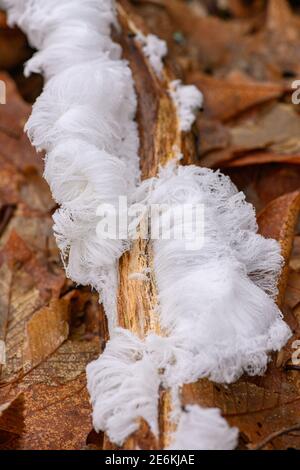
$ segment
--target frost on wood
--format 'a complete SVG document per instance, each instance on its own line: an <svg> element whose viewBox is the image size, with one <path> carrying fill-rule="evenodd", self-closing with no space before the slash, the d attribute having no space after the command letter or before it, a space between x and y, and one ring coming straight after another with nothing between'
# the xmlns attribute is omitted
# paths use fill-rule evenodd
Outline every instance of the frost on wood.
<svg viewBox="0 0 300 470"><path fill-rule="evenodd" d="M158 393L160 381L157 369L146 349L145 343L127 330L119 328L115 330L112 338L107 344L104 352L99 359L89 364L87 369L88 379L88 387L91 397L94 411L93 416L94 429L106 431L113 442L121 445L128 436L139 428L139 419L144 418L148 423L154 435L158 436Z"/></svg>
<svg viewBox="0 0 300 470"><path fill-rule="evenodd" d="M197 405L189 405L181 412L177 429L174 435L169 450L230 450L235 448L237 444L238 432L237 428L230 428L225 420L220 416L220 410L213 408L209 409L201 407Z"/></svg>
<svg viewBox="0 0 300 470"><path fill-rule="evenodd" d="M187 249L187 243L191 238L186 226L175 226L183 223L182 218L173 222L174 232L179 233L184 229L185 239L154 240L154 265L160 304L160 323L169 336L153 340L153 351L164 359L160 365L165 370L164 379L169 386L193 382L202 377L207 377L216 382L230 383L236 380L245 372L254 375L261 374L265 371L268 361L268 352L281 350L291 333L274 301L269 294L275 297L277 292L277 283L282 264L279 244L273 240L267 240L257 234L257 225L253 206L245 202L244 194L238 192L228 177L218 172L194 166L180 167L170 164L158 177L144 182L137 191L137 201L149 204L167 204L175 207L183 204L204 205L204 245L198 249Z"/></svg>
<svg viewBox="0 0 300 470"><path fill-rule="evenodd" d="M190 131L193 123L194 123L197 111L201 108L203 101L203 96L196 86L192 85L182 85L181 80L175 80L170 83L170 94L176 106L180 123L181 130L186 132Z"/></svg>
<svg viewBox="0 0 300 470"><path fill-rule="evenodd" d="M61 206L54 216L56 238L62 253L68 276L78 283L91 285L101 293L110 323L114 325L116 310L117 260L128 247L127 240L100 240L96 233L97 218L96 209L102 202L117 205L118 196L129 196L139 177L138 148L138 136L135 121L136 100L131 73L126 61L122 60L120 46L114 43L110 36L111 25L116 22L114 4L111 0L95 1L67 0L63 2L56 0L34 0L17 2L9 0L5 3L9 11L10 22L18 24L28 36L30 43L39 50L27 64L26 69L27 73L40 71L44 74L46 82L43 92L35 104L26 128L33 144L39 149L47 151L45 175L51 187L54 197Z"/></svg>
<svg viewBox="0 0 300 470"><path fill-rule="evenodd" d="M167 45L165 41L160 39L156 36L152 34L144 35L140 31L136 37L137 41L142 45L143 52L145 56L149 61L154 71L160 79L162 74L163 66L163 59L167 54Z"/></svg>
<svg viewBox="0 0 300 470"><path fill-rule="evenodd" d="M25 32L31 45L38 50L44 49L46 43L51 39L52 45L58 46L56 39L58 33L63 33L67 28L72 38L67 37L68 45L73 43L76 27L80 27L87 32L90 30L95 32L104 36L106 41L110 36L110 27L115 21L114 1L110 0L87 0L83 1L77 0L37 0L2 0L3 7L7 9L9 14L8 23L12 26L16 24ZM66 54L61 47L61 57ZM74 44L75 49L78 43Z"/></svg>

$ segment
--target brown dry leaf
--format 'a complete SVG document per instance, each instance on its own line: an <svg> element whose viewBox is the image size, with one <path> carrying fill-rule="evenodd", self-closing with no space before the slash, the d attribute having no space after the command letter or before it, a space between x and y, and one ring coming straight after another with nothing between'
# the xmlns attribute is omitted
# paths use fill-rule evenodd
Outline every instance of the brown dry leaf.
<svg viewBox="0 0 300 470"><path fill-rule="evenodd" d="M12 271L20 270L18 269L21 265L22 267L23 274L28 276L28 282L37 288L42 299L46 301L51 299L52 297L57 298L65 283L65 278L63 272L57 268L57 263L47 264L45 258L40 254L33 251L30 248L16 231L12 229L9 234L9 237L0 252L0 262L5 263L9 266ZM34 238L37 234L33 234Z"/></svg>
<svg viewBox="0 0 300 470"><path fill-rule="evenodd" d="M8 70L13 68L22 63L30 57L31 53L30 49L27 42L26 38L23 33L15 28L15 29L8 28L6 24L6 17L4 13L0 11L0 69Z"/></svg>
<svg viewBox="0 0 300 470"><path fill-rule="evenodd" d="M7 73L1 72L0 75L0 79L5 83L6 87L6 101L9 106L1 107L0 120L0 128L1 132L5 132L9 135L16 138L21 138L23 135L23 129L30 112L30 108L20 97L17 90L16 86L14 82Z"/></svg>
<svg viewBox="0 0 300 470"><path fill-rule="evenodd" d="M288 0L267 0L265 14L255 23L253 23L253 28L249 30L247 34L240 35L237 41L234 35L228 38L227 43L227 48L230 52L222 64L213 64L218 66L218 73L222 73L223 76L232 70L237 69L258 80L270 81L279 80L290 82L290 80L300 75L299 59L300 59L299 45L300 41L299 16L294 14L291 10L289 5ZM226 40L226 36L222 39Z"/></svg>
<svg viewBox="0 0 300 470"><path fill-rule="evenodd" d="M55 206L46 183L42 178L43 159L35 153L22 129L30 113L30 106L24 102L10 76L1 74L7 85L8 98L6 106L1 107L0 126L0 286L0 327L1 365L0 405L7 409L0 418L0 447L4 449L82 449L91 430L91 409L86 388L85 368L87 364L97 356L107 338L106 322L96 295L81 287L75 288L71 282L66 280L58 249L53 236L52 225L52 213ZM9 411L10 424L16 423L15 429L4 427L3 420ZM17 397L22 397L22 407L16 409Z"/></svg>
<svg viewBox="0 0 300 470"><path fill-rule="evenodd" d="M227 142L224 141L221 149L204 147L203 152L200 145L201 165L212 167L221 166L237 166L275 162L299 163L300 159L300 117L292 105L281 103L276 103L267 106L259 115L255 112L251 113L238 124L224 128L223 133L227 133ZM201 120L198 120L199 132L205 131L205 126ZM218 121L212 127L212 134L215 135L218 129Z"/></svg>
<svg viewBox="0 0 300 470"><path fill-rule="evenodd" d="M18 391L23 391L26 420L34 423L31 428L27 423L25 437L20 440L18 436L7 435L2 448L35 448L35 444L42 448L80 448L91 428L90 417L90 408L83 380L78 378L84 373L86 364L96 357L101 347L99 338L106 339L106 324L95 296L87 291L73 290L62 296L62 291L66 283L52 235L50 215L32 215L28 217L17 209L8 224L0 242L2 246L1 255L4 277L3 292L7 292L9 321L5 337L7 352L7 362L3 368L1 380L5 383L13 382ZM72 414L82 420L77 423L81 431L67 431L70 422L67 418L73 406L67 400L60 402L60 387L65 383L71 393L76 393L79 382L81 388L75 403L82 402L81 410ZM56 396L59 403L49 404L58 421L65 419L64 425L60 424L53 428L53 417L48 411L44 399L46 394ZM46 409L32 415L31 408L33 404L29 390L36 390L36 399L42 400L34 405ZM42 423L39 432L36 431L40 419Z"/></svg>
<svg viewBox="0 0 300 470"><path fill-rule="evenodd" d="M293 248L289 264L290 268L289 273L285 298L285 303L289 308L293 309L294 314L299 320L300 325L299 309L300 297L300 244L300 236L295 236L293 243Z"/></svg>
<svg viewBox="0 0 300 470"><path fill-rule="evenodd" d="M257 71L257 73L264 74L264 79L287 77L294 76L300 76L300 69L299 65L300 55L299 45L300 41L300 25L299 16L294 14L291 10L289 5L288 0L269 0L267 6L267 15L264 29L252 38L246 46L245 52L252 55L253 71ZM258 66L262 69L258 72ZM254 67L254 61L256 61L256 65Z"/></svg>
<svg viewBox="0 0 300 470"><path fill-rule="evenodd" d="M278 83L259 82L250 80L241 74L236 74L226 78L217 78L198 72L194 72L187 76L187 81L195 85L201 90L204 95L204 114L209 118L224 121L232 118L251 107L280 97L284 91L284 87Z"/></svg>
<svg viewBox="0 0 300 470"><path fill-rule="evenodd" d="M264 236L268 238L275 238L281 245L285 259L288 260L290 256L294 237L294 231L296 226L299 213L300 201L300 191L295 191L295 192L284 195L270 202L258 216L258 220L259 232Z"/></svg>
<svg viewBox="0 0 300 470"><path fill-rule="evenodd" d="M169 15L175 30L179 31L192 43L190 47L197 49L197 59L198 67L203 70L211 69L220 66L228 61L232 53L231 49L239 43L244 34L248 32L252 25L248 22L236 20L232 20L230 25L225 21L214 16L196 16L193 9L186 3L179 0L157 0L150 2L164 7Z"/></svg>
<svg viewBox="0 0 300 470"><path fill-rule="evenodd" d="M13 238L15 249L11 251L15 256L7 256L6 262L13 270L13 280L10 291L9 320L6 337L7 361L2 374L2 381L15 383L18 390L24 392L26 419L35 420L31 429L26 423L26 437L20 443L18 439L10 443L10 447L35 448L37 438L39 448L82 448L83 433L86 437L91 428L90 419L90 409L85 388L85 380L80 378L89 362L96 357L101 347L100 339L106 339L106 324L96 298L90 292L72 291L55 300L55 291L49 288L56 279L51 273L47 274L50 282L47 288L39 283L39 274L45 285L47 272L45 267L37 269L34 280L27 270L33 255L13 233ZM72 404L67 401L60 402L60 386L65 384L70 393L78 388L78 382L81 387L76 398L76 403L83 401L79 411L75 413ZM48 412L43 393L50 397L57 395L58 403L50 404L57 421L66 420L66 424L53 427L53 416ZM66 430L71 423L65 419L70 413L83 418L77 424L80 428L80 433ZM36 390L35 399L41 399L35 403L35 407L41 408L41 414L32 414L31 390ZM39 433L36 432L40 418L42 423ZM61 280L61 273L56 281Z"/></svg>
<svg viewBox="0 0 300 470"><path fill-rule="evenodd" d="M59 348L32 369L28 369L26 375L22 374L14 386L14 393L22 391L24 398L24 425L26 430L21 437L17 436L1 447L5 449L39 449L43 450L62 449L70 450L83 448L92 428L91 419L91 410L86 385L85 366L98 355L107 337L107 329L103 313L100 309L96 295L91 296L90 292L72 291L67 294L71 309L70 314L69 335ZM53 340L50 345L46 339L39 349L40 353L36 359L41 360L43 356L57 345ZM32 317L34 323L46 322L45 319ZM55 339L53 330L51 334L54 340L58 339L58 335ZM36 345L36 338L34 334L33 339ZM7 393L5 388L2 393Z"/></svg>
<svg viewBox="0 0 300 470"><path fill-rule="evenodd" d="M86 389L85 366L97 356L101 348L99 337L104 341L107 337L105 322L96 298L88 292L72 291L61 299L52 301L49 305L36 309L41 302L37 289L32 290L23 284L22 274L16 284L12 286L10 321L6 337L7 349L7 362L2 374L2 381L14 383L17 391L23 392L24 398L26 432L21 438L9 439L9 446L6 440L3 448L42 449L78 449L82 447L91 429L90 415L91 411ZM70 315L69 325L64 319ZM20 300L20 287L24 291Z"/></svg>
<svg viewBox="0 0 300 470"><path fill-rule="evenodd" d="M198 148L199 159L209 158L210 155L219 155L219 153L225 153L230 146L231 140L230 132L228 128L218 120L213 120L206 117L202 115L199 115L196 122L196 126L199 133Z"/></svg>
<svg viewBox="0 0 300 470"><path fill-rule="evenodd" d="M289 268L289 261L292 251L294 236L299 215L300 203L300 191L296 191L296 192L285 195L272 201L258 216L258 224L260 233L267 238L274 238L279 241L281 248L281 252L284 259L285 263L278 285L279 291L278 304L282 305L284 300L288 278Z"/></svg>
<svg viewBox="0 0 300 470"><path fill-rule="evenodd" d="M252 203L258 212L262 210L273 200L285 194L299 190L300 186L300 167L296 165L275 164L270 164L266 165L255 165L246 167L230 168L225 169L226 174L228 174L239 189L245 192L247 200Z"/></svg>
<svg viewBox="0 0 300 470"><path fill-rule="evenodd" d="M291 91L291 81L300 76L299 62L300 40L300 17L292 12L286 0L271 0L267 2L251 2L251 5L236 1L219 4L213 1L208 3L202 12L194 8L195 2L189 3L178 0L142 0L136 7L154 33L158 33L168 41L171 56L181 64L186 80L195 77L194 81L203 89L205 118L197 121L200 138L199 152L202 166L217 167L222 166L231 167L278 162L293 163L300 164L299 141L299 115L296 109L283 104L277 106L286 106L278 120L275 111L268 117L265 112L264 102L278 99L283 94ZM222 126L220 122L235 118L249 109L253 111L249 118L255 124L247 128L245 120L229 122L227 126ZM236 14L239 20L229 17L226 21L220 17L224 11ZM290 129L290 134L281 139L282 131L288 133Z"/></svg>
<svg viewBox="0 0 300 470"><path fill-rule="evenodd" d="M24 408L23 415L25 431L21 434L15 435L1 445L0 440L0 448L3 450L13 449L40 450L64 450L81 449L86 443L87 437L92 427L91 419L90 406L86 386L86 381L85 374L81 374L78 378L63 385L59 386L50 386L41 383L33 384L23 392L24 402Z"/></svg>
<svg viewBox="0 0 300 470"><path fill-rule="evenodd" d="M299 273L296 272L291 269L290 268L288 279L285 300L286 305L292 309L294 309L300 302L300 277Z"/></svg>
<svg viewBox="0 0 300 470"><path fill-rule="evenodd" d="M21 436L24 431L24 397L22 393L20 393L9 401L0 405L0 449L13 442Z"/></svg>
<svg viewBox="0 0 300 470"><path fill-rule="evenodd" d="M88 290L86 291L73 290L65 296L72 300L69 306L70 311L69 314L70 320L68 328L70 333L65 340L62 338L62 343L59 347L55 349L55 343L49 345L52 349L52 353L46 358L47 349L43 346L40 354L44 356L39 362L38 366L33 368L29 368L30 374L25 375L22 382L26 387L34 383L45 383L48 385L55 386L64 384L74 380L84 372L87 364L94 359L103 348L108 336L106 322L103 311L99 304L96 294L92 295ZM58 340L58 336L53 339Z"/></svg>
<svg viewBox="0 0 300 470"><path fill-rule="evenodd" d="M262 165L268 163L275 163L300 164L300 153L290 155L288 154L283 154L265 151L252 151L254 152L244 154L232 159L227 162L222 162L222 166L225 168L229 167L231 168L238 167L242 167L252 165Z"/></svg>
<svg viewBox="0 0 300 470"><path fill-rule="evenodd" d="M24 408L24 397L22 393L18 393L12 400L7 402L0 405L0 430L2 431L11 432L17 435L19 435L23 432L24 428L23 410Z"/></svg>
<svg viewBox="0 0 300 470"><path fill-rule="evenodd" d="M14 82L7 73L1 72L0 79L4 81L6 85L6 98L7 104L1 107L0 120L0 158L8 164L13 165L18 171L33 168L37 168L41 173L43 165L42 160L36 153L23 131L26 122L31 112L31 108L21 97Z"/></svg>
<svg viewBox="0 0 300 470"><path fill-rule="evenodd" d="M286 104L279 103L273 105L258 116L251 117L240 125L232 128L231 132L233 152L243 152L260 149L269 149L275 153L300 154L300 117L294 108Z"/></svg>
<svg viewBox="0 0 300 470"><path fill-rule="evenodd" d="M70 311L69 304L71 299L70 298L63 298L51 301L49 306L43 307L33 314L33 315L26 324L25 329L24 353L23 360L23 368L25 372L32 369L50 355L68 338L69 332L69 319Z"/></svg>
<svg viewBox="0 0 300 470"><path fill-rule="evenodd" d="M290 268L295 271L298 272L300 271L300 237L299 235L294 238L292 257L291 255L290 266Z"/></svg>
<svg viewBox="0 0 300 470"><path fill-rule="evenodd" d="M299 45L300 41L299 24L299 16L293 13L290 8L287 0L275 0L251 2L251 5L236 1L236 5L225 5L225 8L219 8L219 4L215 0L210 3L214 6L196 15L197 9L193 8L193 3L176 0L141 0L134 3L151 29L167 40L171 53L175 53L184 70L202 71L220 77L225 77L234 70L238 70L252 78L261 81L271 81L278 80L289 84L291 80L300 75L299 62ZM222 19L222 12L236 10L237 17ZM153 18L158 19L164 15L164 22L157 21L158 29L154 29L156 24ZM178 40L181 48L174 48L174 43ZM167 29L169 34L164 35ZM173 27L173 37L171 32Z"/></svg>
<svg viewBox="0 0 300 470"><path fill-rule="evenodd" d="M299 60L300 56L299 49L300 36L299 29L299 16L292 13L287 0L269 0L266 4L266 9L265 13L249 33L240 38L236 44L232 43L236 38L229 39L229 45L231 53L228 59L218 71L224 75L233 69L237 69L258 80L270 81L279 80L290 82L290 79L300 75Z"/></svg>

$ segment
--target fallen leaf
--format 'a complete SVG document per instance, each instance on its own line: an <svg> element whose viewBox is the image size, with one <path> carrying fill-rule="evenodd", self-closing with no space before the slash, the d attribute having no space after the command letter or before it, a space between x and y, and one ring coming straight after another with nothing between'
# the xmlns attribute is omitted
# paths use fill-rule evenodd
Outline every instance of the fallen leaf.
<svg viewBox="0 0 300 470"><path fill-rule="evenodd" d="M292 309L293 309L299 304L300 300L300 277L299 273L296 272L291 269L290 269L287 282L287 286L285 300L286 304Z"/></svg>
<svg viewBox="0 0 300 470"><path fill-rule="evenodd" d="M195 16L191 7L187 4L178 0L155 0L153 3L164 7L168 13L175 27L184 34L189 41L193 44L197 51L197 64L200 69L204 70L213 69L222 65L228 61L231 56L233 48L240 43L242 37L252 28L249 22L242 22L238 20L232 20L230 25L226 21L214 16Z"/></svg>
<svg viewBox="0 0 300 470"><path fill-rule="evenodd" d="M26 324L25 333L23 364L24 371L26 372L36 366L56 350L68 337L69 331L70 297L50 301L49 306L43 307L33 314L33 315Z"/></svg>
<svg viewBox="0 0 300 470"><path fill-rule="evenodd" d="M0 11L0 69L5 69L7 70L12 69L18 65L21 64L31 56L31 52L29 47L25 36L20 30L8 28L6 24L6 18L4 13Z"/></svg>
<svg viewBox="0 0 300 470"><path fill-rule="evenodd" d="M42 160L36 153L23 131L25 123L27 121L31 111L30 105L26 103L21 96L14 82L7 73L0 72L0 80L4 81L6 88L6 105L1 105L0 124L0 157L10 164L15 166L18 170L24 170L32 167L37 169L42 173L43 164Z"/></svg>
<svg viewBox="0 0 300 470"><path fill-rule="evenodd" d="M300 236L296 236L294 239L293 246L293 250L290 262L290 268L295 271L300 271Z"/></svg>
<svg viewBox="0 0 300 470"><path fill-rule="evenodd" d="M278 304L282 305L284 300L286 288L288 280L289 265L289 261L292 251L294 236L299 215L300 205L300 191L295 192L282 196L271 202L258 216L258 224L260 233L267 238L274 238L281 244L281 252L285 262L278 285L279 291Z"/></svg>
<svg viewBox="0 0 300 470"><path fill-rule="evenodd" d="M285 146L287 149L287 154L300 153L300 117L293 107L286 104L278 103L266 109L264 113L247 120L241 125L233 127L231 130L233 152L239 152L260 149L268 149L284 153ZM293 146L287 144L293 141Z"/></svg>
<svg viewBox="0 0 300 470"><path fill-rule="evenodd" d="M5 450L17 449L22 450L66 450L81 449L86 443L87 437L92 428L90 407L88 394L86 388L86 381L85 374L81 374L78 378L61 386L51 386L44 384L34 384L23 392L24 402L24 425L26 432L17 435L0 447Z"/></svg>
<svg viewBox="0 0 300 470"><path fill-rule="evenodd" d="M281 196L290 192L298 191L300 186L300 168L298 165L272 164L265 165L255 165L244 167L229 167L222 170L229 175L238 188L244 192L248 201L252 203L258 212L262 210L273 200Z"/></svg>
<svg viewBox="0 0 300 470"><path fill-rule="evenodd" d="M187 80L198 87L204 95L204 104L203 109L206 116L212 119L217 119L221 121L225 121L232 118L251 107L263 103L270 101L281 96L284 91L284 87L277 83L259 82L247 79L242 76L238 78L216 78L199 72L195 72L187 76Z"/></svg>
<svg viewBox="0 0 300 470"><path fill-rule="evenodd" d="M268 163L275 163L300 164L300 153L290 155L288 154L282 154L273 152L263 151L254 151L254 152L242 154L228 161L223 161L221 165L225 168L228 167L232 168L236 167L240 167L252 165L262 165Z"/></svg>
<svg viewBox="0 0 300 470"><path fill-rule="evenodd" d="M300 163L300 117L293 106L282 103L276 103L266 107L259 115L252 113L237 124L227 126L222 133L227 133L227 143L224 142L221 148L201 148L201 140L199 146L202 165L210 167L223 166L237 166L275 162ZM202 121L198 119L199 133L203 130L205 135L205 126L203 126ZM212 127L212 134L215 135L219 125L216 121Z"/></svg>
<svg viewBox="0 0 300 470"><path fill-rule="evenodd" d="M219 121L208 118L200 114L196 122L198 132L199 130L198 150L199 156L203 162L206 157L210 159L210 155L218 155L223 152L227 152L226 149L230 147L231 141L231 137L229 129L223 124Z"/></svg>
<svg viewBox="0 0 300 470"><path fill-rule="evenodd" d="M1 404L0 407L0 449L3 449L7 445L15 440L21 436L24 431L24 397L22 393L20 393L9 401Z"/></svg>

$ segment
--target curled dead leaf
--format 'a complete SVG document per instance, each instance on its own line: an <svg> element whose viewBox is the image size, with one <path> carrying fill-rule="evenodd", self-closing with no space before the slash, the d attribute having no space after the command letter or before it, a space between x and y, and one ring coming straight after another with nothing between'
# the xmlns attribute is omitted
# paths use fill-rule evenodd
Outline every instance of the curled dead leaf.
<svg viewBox="0 0 300 470"><path fill-rule="evenodd" d="M242 75L234 78L217 78L198 72L193 72L188 77L188 81L196 85L201 90L204 95L204 113L210 118L222 121L230 119L242 112L253 106L270 101L281 96L284 91L284 87L279 83L259 82L247 79Z"/></svg>
<svg viewBox="0 0 300 470"><path fill-rule="evenodd" d="M259 230L261 234L268 238L274 238L281 244L281 250L285 263L278 285L279 289L278 303L282 306L284 298L288 279L289 261L292 249L296 226L298 219L300 207L300 192L298 191L280 197L271 202L258 216L258 220Z"/></svg>

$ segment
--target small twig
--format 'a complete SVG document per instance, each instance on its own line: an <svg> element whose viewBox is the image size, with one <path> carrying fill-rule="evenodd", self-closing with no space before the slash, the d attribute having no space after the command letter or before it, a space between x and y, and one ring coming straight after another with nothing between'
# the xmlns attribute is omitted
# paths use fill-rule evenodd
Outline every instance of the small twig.
<svg viewBox="0 0 300 470"><path fill-rule="evenodd" d="M285 368L285 370L296 370L300 371L300 365L287 365L283 368Z"/></svg>
<svg viewBox="0 0 300 470"><path fill-rule="evenodd" d="M289 427L287 427L282 429L273 433L272 433L263 440L258 444L254 446L248 446L250 450L260 450L262 449L269 443L274 439L285 434L289 433L293 431L300 430L300 423L297 424Z"/></svg>

